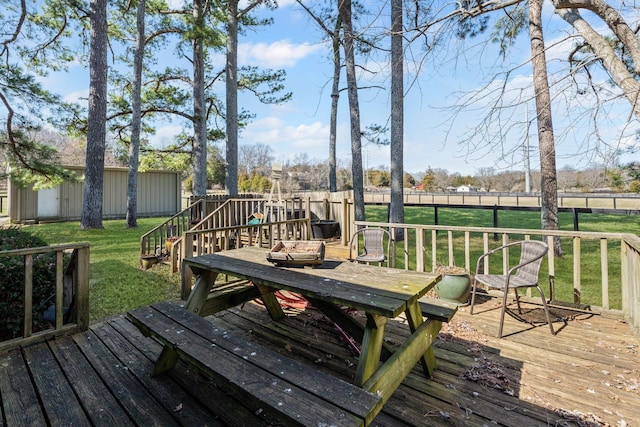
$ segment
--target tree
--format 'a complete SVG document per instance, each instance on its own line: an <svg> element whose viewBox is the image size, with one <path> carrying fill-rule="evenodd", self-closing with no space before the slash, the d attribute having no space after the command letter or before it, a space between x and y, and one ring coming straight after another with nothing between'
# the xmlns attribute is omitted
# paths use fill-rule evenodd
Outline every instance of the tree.
<svg viewBox="0 0 640 427"><path fill-rule="evenodd" d="M391 175L391 192L389 216L392 223L404 223L403 160L404 107L404 88L403 22L402 17L403 13L402 0L391 0L391 133L390 155ZM395 240L403 240L403 232L402 228L396 228Z"/></svg>
<svg viewBox="0 0 640 427"><path fill-rule="evenodd" d="M564 191L568 191L568 190L577 186L577 182L576 180L577 176L577 172L574 167L569 166L565 166L557 171L558 186Z"/></svg>
<svg viewBox="0 0 640 427"><path fill-rule="evenodd" d="M387 171L380 167L380 168L369 171L369 178L370 184L376 187L389 187L391 184L391 172Z"/></svg>
<svg viewBox="0 0 640 427"><path fill-rule="evenodd" d="M207 112L205 90L205 41L204 34L208 33L205 21L205 16L209 7L208 3L204 0L194 0L193 5L192 53L193 67L193 129L194 133L193 140L193 196L200 196L206 194L207 134Z"/></svg>
<svg viewBox="0 0 640 427"><path fill-rule="evenodd" d="M491 167L483 167L478 169L474 178L475 182L485 190L488 191L494 189L495 176L496 174L495 168Z"/></svg>
<svg viewBox="0 0 640 427"><path fill-rule="evenodd" d="M544 69L546 75L546 62L542 64L540 52L544 52L544 43L536 37L542 35L540 2L536 0L527 3L523 0L487 1L478 2L461 1L451 8L443 8L437 17L431 16L428 24L421 28L420 34L424 34L427 28L447 27L446 22L453 20L459 23L458 35L479 34L487 28L487 14L504 9L507 15L496 22L501 24L494 33L493 40L500 42L502 51L506 52L522 29L529 25L538 118L538 127L544 132L540 136L540 149L543 202L542 220L544 229L555 229L557 222L557 186L555 174L555 140L551 126L551 97L546 98L545 91L541 86L544 81L548 89L548 78L539 74ZM608 109L601 107L606 100L600 97L605 85L598 84L593 80L592 65L598 63L602 65L629 101L634 115L639 118L637 98L640 91L638 75L640 56L640 40L617 10L602 0L554 0L555 12L573 27L586 43L568 54L568 60L574 67L570 76L575 76L582 72L586 75L587 88L592 91L597 104L592 109L594 130L593 134L600 141L596 118ZM474 134L487 137L496 123L501 123L500 114L515 104L509 105L508 96L501 96L483 122L483 129L476 128ZM613 35L609 38L597 33L580 15L579 9L586 9L592 12L610 27ZM486 104L487 95L484 91L476 98ZM555 252L560 254L559 239L554 239ZM576 88L575 95L585 94L585 89ZM503 128L494 133L501 136L505 134ZM615 92L608 100L616 100ZM477 142L470 150L478 149ZM543 113L542 109L550 110Z"/></svg>
<svg viewBox="0 0 640 427"><path fill-rule="evenodd" d="M415 186L416 185L416 181L414 177L410 174L409 173L405 173L403 177L403 184L404 188L411 188Z"/></svg>
<svg viewBox="0 0 640 427"><path fill-rule="evenodd" d="M552 2L558 15L577 30L595 54L597 59L607 71L629 102L636 119L640 119L640 103L638 103L638 95L640 91L640 82L638 76L640 69L640 38L630 27L622 15L610 5L602 0L553 0ZM613 43L593 28L580 14L579 9L585 9L595 14L609 27L617 39ZM624 54L630 55L633 66L631 71L623 59L617 55L612 46L619 42L624 48Z"/></svg>
<svg viewBox="0 0 640 427"><path fill-rule="evenodd" d="M145 42L145 10L146 0L138 0L136 18L136 42L131 102L132 109L131 128L131 137L129 150L127 196L126 223L128 228L132 228L137 227L137 192L141 123L141 94L143 65Z"/></svg>
<svg viewBox="0 0 640 427"><path fill-rule="evenodd" d="M272 147L268 145L260 143L254 144L245 144L240 146L238 158L238 169L240 173L250 174L255 172L265 176L269 176L271 172L272 164L274 160Z"/></svg>
<svg viewBox="0 0 640 427"><path fill-rule="evenodd" d="M226 14L227 19L226 56L226 65L225 69L226 77L226 147L227 170L226 187L228 195L238 195L238 129L239 125L238 120L238 73L237 52L239 23L242 18L246 17L251 10L263 3L273 8L272 2L265 0L255 0L251 1L240 11L238 6L239 0L228 0ZM285 99L281 99L274 102L280 102Z"/></svg>
<svg viewBox="0 0 640 427"><path fill-rule="evenodd" d="M546 230L555 230L559 229L557 189L555 142L553 130L551 107L551 99L548 80L542 23L542 0L529 0L529 33L531 44L531 53L533 69L535 98L537 116L541 177L541 214L542 228ZM554 238L554 252L557 257L562 255L561 242L559 238Z"/></svg>
<svg viewBox="0 0 640 427"><path fill-rule="evenodd" d="M0 120L0 150L12 172L13 179L25 183L35 183L36 187L53 186L65 179L75 179L73 175L59 166L59 155L50 147L33 138L48 124L60 129L67 126L80 114L77 106L63 102L61 98L45 88L38 81L38 76L44 76L51 70L65 69L67 63L76 58L64 42L70 37L72 25L76 21L67 18L76 10L56 2L29 2L1 1L2 25L0 32L0 60L3 65L0 74ZM4 177L5 173L0 171L0 176Z"/></svg>
<svg viewBox="0 0 640 427"><path fill-rule="evenodd" d="M331 98L330 123L329 136L329 191L333 192L337 191L336 157L337 129L337 117L340 93L340 78L342 65L341 60L341 39L340 35L342 28L342 22L340 14L334 17L328 10L317 13L313 11L301 0L295 0L310 16L330 39L332 47L332 60L333 66ZM337 4L332 0L330 4ZM329 26L333 20L333 26Z"/></svg>
<svg viewBox="0 0 640 427"><path fill-rule="evenodd" d="M606 171L606 180L609 185L614 191L619 192L623 191L624 185L624 180L622 172L619 168L614 168L616 169L611 169Z"/></svg>
<svg viewBox="0 0 640 427"><path fill-rule="evenodd" d="M422 187L423 185L423 190L429 192L434 191L436 183L436 178L435 173L430 167L426 172L421 181Z"/></svg>
<svg viewBox="0 0 640 427"><path fill-rule="evenodd" d="M107 88L107 0L90 0L90 20L91 30L90 53L90 85L88 115L88 125L85 179L83 193L83 206L80 224L81 228L88 229L103 228L102 221L102 208L106 130Z"/></svg>
<svg viewBox="0 0 640 427"><path fill-rule="evenodd" d="M354 40L355 36L353 32L352 21L352 9L351 0L339 0L339 12L343 25L345 59L346 63L346 76L348 93L350 117L350 125L352 164L352 175L354 195L354 220L359 221L365 221L363 178L362 161L362 151L360 113L358 97L358 92L355 65Z"/></svg>

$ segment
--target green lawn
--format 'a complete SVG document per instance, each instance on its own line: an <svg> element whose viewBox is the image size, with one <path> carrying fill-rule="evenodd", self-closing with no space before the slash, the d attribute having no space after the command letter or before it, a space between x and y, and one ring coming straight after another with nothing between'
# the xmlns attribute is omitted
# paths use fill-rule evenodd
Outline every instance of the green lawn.
<svg viewBox="0 0 640 427"><path fill-rule="evenodd" d="M40 237L50 244L86 241L91 244L90 255L90 319L95 320L121 313L133 308L168 299L178 299L180 291L180 274L171 275L167 265L157 265L146 271L139 270L140 242L141 235L163 222L165 218L145 218L138 220L138 229L127 229L125 220L104 221L104 230L81 230L78 222L55 223L25 226L28 231Z"/></svg>

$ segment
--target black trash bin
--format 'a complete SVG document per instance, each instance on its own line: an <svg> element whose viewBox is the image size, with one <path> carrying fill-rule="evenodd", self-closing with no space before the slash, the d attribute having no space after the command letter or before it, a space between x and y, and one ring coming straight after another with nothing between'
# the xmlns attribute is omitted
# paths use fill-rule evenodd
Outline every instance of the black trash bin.
<svg viewBox="0 0 640 427"><path fill-rule="evenodd" d="M338 221L332 220L320 220L312 222L312 233L314 239L325 239L340 238L340 225Z"/></svg>

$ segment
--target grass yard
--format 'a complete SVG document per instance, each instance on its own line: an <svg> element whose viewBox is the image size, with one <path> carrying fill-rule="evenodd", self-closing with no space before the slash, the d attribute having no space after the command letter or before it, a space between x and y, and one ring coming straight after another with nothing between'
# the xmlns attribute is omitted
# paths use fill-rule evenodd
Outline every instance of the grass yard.
<svg viewBox="0 0 640 427"><path fill-rule="evenodd" d="M159 301L179 298L180 288L180 274L170 274L168 265L157 265L147 271L139 270L140 236L162 222L165 218L144 218L138 220L138 229L127 229L124 220L103 221L104 230L81 230L78 222L53 223L25 226L28 231L40 237L50 244L87 241L91 244L90 255L90 320L96 320L125 312L133 308Z"/></svg>
<svg viewBox="0 0 640 427"><path fill-rule="evenodd" d="M581 243L581 301L585 304L602 305L600 253L600 240L587 240L583 239ZM640 234L640 220L637 216L582 214L579 218L580 231L624 233ZM556 300L573 301L573 244L571 239L562 239L564 256L555 260L555 280ZM493 227L493 214L491 210L438 208L438 225L489 227ZM620 242L612 239L608 244L609 303L611 308L621 308L620 275ZM499 227L509 228L540 229L540 214L536 212L510 211L499 211ZM405 207L405 224L434 224L434 209L429 207ZM380 222L387 222L387 210L385 206L367 206L367 221ZM439 233L436 258L440 264L448 264L447 241L447 233ZM454 233L454 248L456 265L464 266L464 237L462 233ZM471 270L475 270L475 261L483 253L481 235L471 234ZM560 230L573 230L573 218L570 213L560 213ZM399 242L395 248L398 255L396 266L404 269L404 242ZM409 245L409 259L415 262L415 233L408 235ZM502 270L501 257L495 257L490 269L495 272ZM427 249L426 258L428 263L432 260L430 234L429 232L425 244ZM541 277L548 277L548 268L546 262L542 264ZM525 237L511 234L509 239L516 240ZM501 241L493 242L491 247L499 246ZM512 258L511 265L515 265L518 261ZM412 269L416 266L410 264L408 268Z"/></svg>

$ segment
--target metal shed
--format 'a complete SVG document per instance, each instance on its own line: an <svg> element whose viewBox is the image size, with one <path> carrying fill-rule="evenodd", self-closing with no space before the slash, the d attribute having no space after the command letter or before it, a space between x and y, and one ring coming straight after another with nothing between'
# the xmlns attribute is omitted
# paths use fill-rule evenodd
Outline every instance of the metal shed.
<svg viewBox="0 0 640 427"><path fill-rule="evenodd" d="M54 188L35 191L32 186L22 187L9 178L8 188L9 208L9 220L14 223L77 220L81 218L83 198L83 182L66 181ZM173 171L149 171L139 173L137 195L137 213L138 217L169 216L173 215L181 209L181 173ZM109 167L104 170L103 219L117 219L126 217L126 210L128 169ZM84 167L69 166L65 168L76 173L80 177L84 177Z"/></svg>

